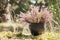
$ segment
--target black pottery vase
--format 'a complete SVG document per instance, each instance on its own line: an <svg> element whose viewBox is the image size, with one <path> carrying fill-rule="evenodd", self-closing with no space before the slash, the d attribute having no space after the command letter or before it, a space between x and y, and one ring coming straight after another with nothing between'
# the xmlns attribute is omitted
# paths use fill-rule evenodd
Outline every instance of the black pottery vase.
<svg viewBox="0 0 60 40"><path fill-rule="evenodd" d="M35 36L42 35L40 34L44 33L44 23L40 22L41 23L30 23L29 28L31 32L32 35Z"/></svg>

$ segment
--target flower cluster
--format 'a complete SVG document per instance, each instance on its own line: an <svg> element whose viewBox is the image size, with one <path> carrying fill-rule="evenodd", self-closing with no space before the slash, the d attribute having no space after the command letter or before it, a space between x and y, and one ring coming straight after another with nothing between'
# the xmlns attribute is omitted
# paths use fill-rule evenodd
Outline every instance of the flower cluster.
<svg viewBox="0 0 60 40"><path fill-rule="evenodd" d="M26 11L28 12L24 13L21 12L20 16L20 20L23 21L30 23L34 23L45 22L49 22L52 18L52 14L46 9L48 8L44 8L44 10L41 10L39 13L39 8L34 6L34 7L31 8L31 11Z"/></svg>

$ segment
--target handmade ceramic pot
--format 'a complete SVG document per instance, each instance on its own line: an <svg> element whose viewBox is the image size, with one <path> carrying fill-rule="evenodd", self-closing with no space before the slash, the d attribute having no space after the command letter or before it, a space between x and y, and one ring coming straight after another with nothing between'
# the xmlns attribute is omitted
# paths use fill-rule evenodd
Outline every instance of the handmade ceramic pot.
<svg viewBox="0 0 60 40"><path fill-rule="evenodd" d="M35 36L42 35L40 34L44 33L44 23L40 22L41 23L30 23L29 28L31 32L32 35Z"/></svg>

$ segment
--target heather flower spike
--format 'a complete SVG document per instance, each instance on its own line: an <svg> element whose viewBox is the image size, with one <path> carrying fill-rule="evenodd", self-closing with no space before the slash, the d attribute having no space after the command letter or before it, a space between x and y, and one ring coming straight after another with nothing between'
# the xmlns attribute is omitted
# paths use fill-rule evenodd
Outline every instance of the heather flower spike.
<svg viewBox="0 0 60 40"><path fill-rule="evenodd" d="M39 8L34 6L32 8L31 6L31 11L27 11L26 13L22 13L21 11L20 18L21 16L20 20L26 22L30 23L34 23L45 22L50 22L48 21L52 20L52 15L49 11L49 10L46 9L48 8L44 8L44 10L40 9L42 10L39 12Z"/></svg>

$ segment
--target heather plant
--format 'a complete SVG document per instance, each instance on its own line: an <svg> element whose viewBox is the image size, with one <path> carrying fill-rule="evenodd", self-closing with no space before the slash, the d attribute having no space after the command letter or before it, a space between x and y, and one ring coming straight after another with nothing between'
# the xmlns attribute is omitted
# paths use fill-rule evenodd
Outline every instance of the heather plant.
<svg viewBox="0 0 60 40"><path fill-rule="evenodd" d="M48 22L52 20L53 15L52 14L48 9L48 8L41 9L40 13L39 10L39 8L35 6L34 6L30 8L32 9L31 10L26 12L27 13L22 13L21 11L20 18L21 16L20 20L25 22L32 23L37 23L44 22Z"/></svg>

